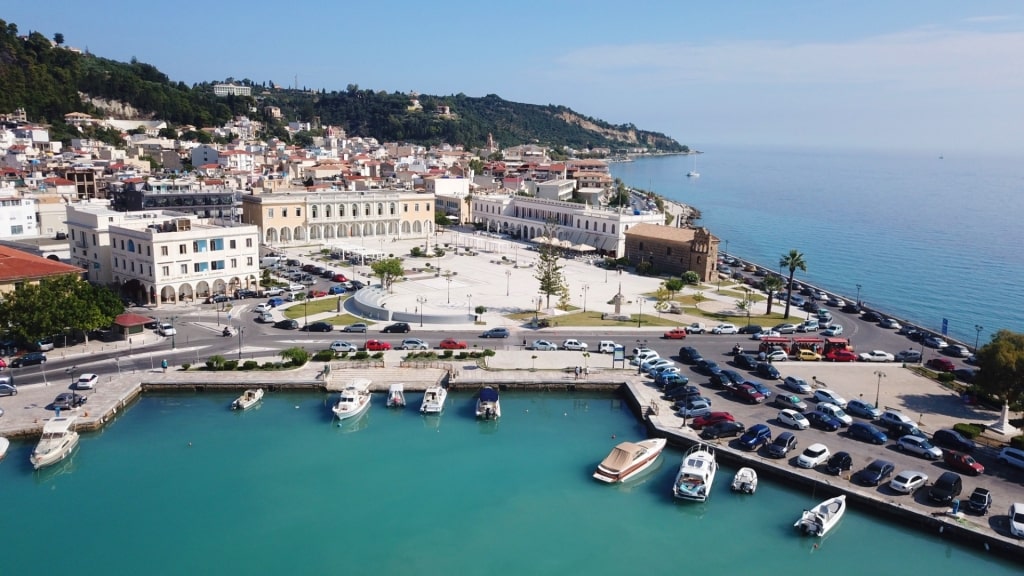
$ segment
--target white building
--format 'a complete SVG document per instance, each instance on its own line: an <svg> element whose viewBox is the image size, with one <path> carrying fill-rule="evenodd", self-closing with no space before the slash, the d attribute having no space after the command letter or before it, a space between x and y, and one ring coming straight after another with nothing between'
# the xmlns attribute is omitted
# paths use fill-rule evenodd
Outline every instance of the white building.
<svg viewBox="0 0 1024 576"><path fill-rule="evenodd" d="M15 193L2 193L0 197L0 238L16 238L33 237L39 234L36 223L36 208L34 200ZM9 192L5 187L4 192Z"/></svg>
<svg viewBox="0 0 1024 576"><path fill-rule="evenodd" d="M72 263L88 270L88 280L117 287L123 295L150 306L202 298L217 294L231 294L240 289L259 290L258 230L255 226L224 224L172 211L158 210L135 212L117 212L100 203L68 205L68 223Z"/></svg>
<svg viewBox="0 0 1024 576"><path fill-rule="evenodd" d="M220 97L225 97L230 95L241 96L251 96L252 88L248 86L244 86L233 84L215 84L213 88L214 95Z"/></svg>

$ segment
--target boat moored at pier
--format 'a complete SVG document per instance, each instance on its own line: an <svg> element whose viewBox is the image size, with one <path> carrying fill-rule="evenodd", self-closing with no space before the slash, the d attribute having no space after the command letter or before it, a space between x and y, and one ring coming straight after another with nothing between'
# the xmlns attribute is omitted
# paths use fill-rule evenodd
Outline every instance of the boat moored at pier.
<svg viewBox="0 0 1024 576"><path fill-rule="evenodd" d="M371 381L367 379L358 379L343 389L332 409L333 414L341 421L354 418L364 413L369 407L371 398L371 394L368 388Z"/></svg>
<svg viewBox="0 0 1024 576"><path fill-rule="evenodd" d="M480 391L477 399L476 408L476 417L479 419L498 419L501 415L499 396L497 389L490 386L485 386Z"/></svg>
<svg viewBox="0 0 1024 576"><path fill-rule="evenodd" d="M623 442L617 445L599 465L593 474L595 479L608 483L617 483L624 482L634 477L654 464L666 446L667 441L663 438L656 438L633 442Z"/></svg>
<svg viewBox="0 0 1024 576"><path fill-rule="evenodd" d="M703 502L709 497L717 469L717 464L714 451L707 445L699 443L691 448L683 458L673 485L673 494L675 498L685 500Z"/></svg>
<svg viewBox="0 0 1024 576"><path fill-rule="evenodd" d="M47 420L44 424L41 438L30 456L30 461L36 470L58 463L65 459L77 447L79 440L79 434L72 429L76 418L72 417L57 417Z"/></svg>
<svg viewBox="0 0 1024 576"><path fill-rule="evenodd" d="M394 383L390 385L387 399L386 406L390 408L401 408L406 406L406 399L404 393L404 383Z"/></svg>
<svg viewBox="0 0 1024 576"><path fill-rule="evenodd" d="M447 394L447 390L443 387L438 385L428 387L424 393L423 399L420 408L420 412L424 414L440 414L443 410Z"/></svg>

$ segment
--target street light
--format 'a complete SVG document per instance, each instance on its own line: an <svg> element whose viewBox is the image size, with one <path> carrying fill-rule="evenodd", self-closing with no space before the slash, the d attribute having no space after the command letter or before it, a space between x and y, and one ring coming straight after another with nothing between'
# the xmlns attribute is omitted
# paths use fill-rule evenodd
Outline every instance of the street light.
<svg viewBox="0 0 1024 576"><path fill-rule="evenodd" d="M638 359L637 357L638 365L637 374L640 375L642 374L642 368L641 370L642 363L639 358L639 352L644 348L646 348L647 344L647 340L636 339L637 347L637 353Z"/></svg>
<svg viewBox="0 0 1024 576"><path fill-rule="evenodd" d="M857 292L857 300L856 302L859 307L861 301L860 298L860 293L862 288L862 284L856 284Z"/></svg>
<svg viewBox="0 0 1024 576"><path fill-rule="evenodd" d="M77 366L72 366L70 367L65 369L65 372L70 376L72 387L74 387L75 381L75 374L77 370Z"/></svg>
<svg viewBox="0 0 1024 576"><path fill-rule="evenodd" d="M472 296L471 294L467 294L467 314L472 314L472 309L471 302Z"/></svg>
<svg viewBox="0 0 1024 576"><path fill-rule="evenodd" d="M304 328L308 328L308 298L304 298L303 300L304 312Z"/></svg>
<svg viewBox="0 0 1024 576"><path fill-rule="evenodd" d="M176 330L174 327L174 322L176 318L174 315L169 318L171 326L172 348L173 351L176 347L176 343L175 339L176 335Z"/></svg>
<svg viewBox="0 0 1024 576"><path fill-rule="evenodd" d="M583 291L583 312L585 313L587 309L587 296L589 289L589 285L585 284L584 283L582 287Z"/></svg>
<svg viewBox="0 0 1024 576"><path fill-rule="evenodd" d="M242 359L242 339L244 328L240 325L238 328L238 358L240 362Z"/></svg>
<svg viewBox="0 0 1024 576"><path fill-rule="evenodd" d="M725 251L723 255L727 257L729 253L728 249L729 243L728 239L724 240L725 244Z"/></svg>
<svg viewBox="0 0 1024 576"><path fill-rule="evenodd" d="M975 354L977 354L980 337L980 333L984 330L983 326L977 324L975 325L976 335L976 339L974 349Z"/></svg>
<svg viewBox="0 0 1024 576"><path fill-rule="evenodd" d="M639 300L640 300L640 306L638 318L638 322L637 327L640 328L641 326L642 317L643 297L641 296Z"/></svg>
<svg viewBox="0 0 1024 576"><path fill-rule="evenodd" d="M880 386L881 381L885 376L886 378L886 374L880 370L876 370L874 373L878 378L876 388L876 400L875 404L876 408L879 408Z"/></svg>
<svg viewBox="0 0 1024 576"><path fill-rule="evenodd" d="M510 294L510 282L511 270L506 270L505 273L507 279L506 286L506 296L508 297Z"/></svg>
<svg viewBox="0 0 1024 576"><path fill-rule="evenodd" d="M418 296L417 301L419 305L420 327L423 327L423 307L427 300L426 296Z"/></svg>
<svg viewBox="0 0 1024 576"><path fill-rule="evenodd" d="M452 279L450 275L450 274L445 277L447 284L447 302L449 305L451 301L450 298L450 294Z"/></svg>

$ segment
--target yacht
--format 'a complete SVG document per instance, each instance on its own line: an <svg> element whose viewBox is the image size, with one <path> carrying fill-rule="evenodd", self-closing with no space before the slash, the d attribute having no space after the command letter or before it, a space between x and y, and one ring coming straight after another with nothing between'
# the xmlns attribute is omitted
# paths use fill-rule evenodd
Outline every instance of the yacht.
<svg viewBox="0 0 1024 576"><path fill-rule="evenodd" d="M420 408L420 412L424 414L438 414L442 412L445 404L447 393L446 389L439 385L426 388Z"/></svg>
<svg viewBox="0 0 1024 576"><path fill-rule="evenodd" d="M634 442L623 442L617 445L599 465L592 476L596 479L608 483L618 483L627 481L648 468L655 463L666 445L666 439L657 438Z"/></svg>
<svg viewBox="0 0 1024 576"><path fill-rule="evenodd" d="M497 419L501 417L501 413L498 390L490 386L486 386L479 391L476 407L476 417L482 419Z"/></svg>
<svg viewBox="0 0 1024 576"><path fill-rule="evenodd" d="M404 385L401 383L394 383L390 385L386 405L390 408L401 408L405 407L406 403L404 392Z"/></svg>
<svg viewBox="0 0 1024 576"><path fill-rule="evenodd" d="M702 502L706 501L709 496L717 470L717 465L714 451L708 446L704 444L697 444L691 448L683 458L673 486L673 496L678 499Z"/></svg>
<svg viewBox="0 0 1024 576"><path fill-rule="evenodd" d="M232 402L231 409L244 411L256 405L264 397L264 392L262 388L258 389L248 389L240 396Z"/></svg>
<svg viewBox="0 0 1024 576"><path fill-rule="evenodd" d="M339 396L337 401L331 410L339 420L344 420L353 418L365 413L370 404L371 394L368 389L369 380L357 380L352 384L343 389Z"/></svg>
<svg viewBox="0 0 1024 576"><path fill-rule="evenodd" d="M72 429L76 418L72 417L57 417L47 420L44 424L41 438L30 457L30 461L36 470L58 463L63 460L77 447L79 440L79 434Z"/></svg>
<svg viewBox="0 0 1024 576"><path fill-rule="evenodd" d="M805 535L822 537L826 535L840 520L846 508L845 495L841 495L822 502L810 510L805 510L800 519L793 525Z"/></svg>

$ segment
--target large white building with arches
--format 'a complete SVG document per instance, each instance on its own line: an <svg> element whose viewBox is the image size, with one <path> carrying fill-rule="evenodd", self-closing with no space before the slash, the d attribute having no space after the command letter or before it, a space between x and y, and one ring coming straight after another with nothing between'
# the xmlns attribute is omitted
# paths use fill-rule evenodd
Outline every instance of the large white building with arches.
<svg viewBox="0 0 1024 576"><path fill-rule="evenodd" d="M354 238L425 238L435 232L434 215L435 198L433 194L407 191L333 191L282 190L270 193L256 193L243 196L242 222L258 227L261 243L271 246L306 245L315 244L327 246L338 243L349 242Z"/></svg>

